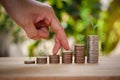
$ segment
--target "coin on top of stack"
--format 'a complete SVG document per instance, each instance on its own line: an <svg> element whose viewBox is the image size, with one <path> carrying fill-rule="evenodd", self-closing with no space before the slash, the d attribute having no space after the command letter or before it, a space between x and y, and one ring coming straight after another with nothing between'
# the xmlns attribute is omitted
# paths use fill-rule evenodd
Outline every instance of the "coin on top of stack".
<svg viewBox="0 0 120 80"><path fill-rule="evenodd" d="M87 42L88 40L87 46L88 44L88 51L87 62L90 63L98 63L99 49L99 40L98 35L90 35L89 34L88 38Z"/></svg>
<svg viewBox="0 0 120 80"><path fill-rule="evenodd" d="M63 51L62 54L62 63L68 64L72 63L73 52L71 51Z"/></svg>
<svg viewBox="0 0 120 80"><path fill-rule="evenodd" d="M41 57L37 57L36 60L37 64L47 64L47 56L39 56Z"/></svg>
<svg viewBox="0 0 120 80"><path fill-rule="evenodd" d="M56 64L60 63L60 56L58 55L49 55L49 63L52 64Z"/></svg>
<svg viewBox="0 0 120 80"><path fill-rule="evenodd" d="M74 62L77 63L85 63L85 45L83 44L76 44L74 47Z"/></svg>

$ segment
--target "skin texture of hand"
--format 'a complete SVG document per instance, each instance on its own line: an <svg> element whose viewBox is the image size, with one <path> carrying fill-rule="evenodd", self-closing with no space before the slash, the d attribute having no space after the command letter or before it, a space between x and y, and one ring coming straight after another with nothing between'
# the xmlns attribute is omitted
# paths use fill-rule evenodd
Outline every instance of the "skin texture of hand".
<svg viewBox="0 0 120 80"><path fill-rule="evenodd" d="M59 21L55 15L53 9L52 10L51 6L47 5L48 4L38 2L34 0L0 0L1 3L10 17L19 25L23 28L29 38L33 39L38 40L42 38L46 39L47 38L49 37L49 27L50 25L55 34L55 45L53 49L53 54L57 54L58 50L62 47L67 50L69 49L69 46L66 35L65 34L64 30Z"/></svg>

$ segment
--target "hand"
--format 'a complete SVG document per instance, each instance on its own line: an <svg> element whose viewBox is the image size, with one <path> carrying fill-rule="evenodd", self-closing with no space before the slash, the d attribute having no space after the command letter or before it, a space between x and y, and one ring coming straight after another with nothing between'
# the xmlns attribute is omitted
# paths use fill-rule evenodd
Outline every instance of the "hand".
<svg viewBox="0 0 120 80"><path fill-rule="evenodd" d="M7 12L10 17L19 25L24 29L26 33L29 38L37 40L41 38L48 38L49 36L49 27L47 26L51 26L51 27L55 34L55 45L53 49L53 54L57 54L58 50L62 47L66 49L67 50L69 49L69 45L65 34L64 30L59 21L55 15L53 9L52 10L51 6L47 5L48 4L38 2L34 0L0 0L1 4L3 5Z"/></svg>

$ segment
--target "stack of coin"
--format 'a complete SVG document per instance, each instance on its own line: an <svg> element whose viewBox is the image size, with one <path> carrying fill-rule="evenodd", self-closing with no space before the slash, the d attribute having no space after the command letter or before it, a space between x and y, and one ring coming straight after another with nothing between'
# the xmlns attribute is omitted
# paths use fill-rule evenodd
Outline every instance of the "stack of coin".
<svg viewBox="0 0 120 80"><path fill-rule="evenodd" d="M76 44L74 47L74 62L77 63L85 63L85 45L83 44Z"/></svg>
<svg viewBox="0 0 120 80"><path fill-rule="evenodd" d="M42 57L37 57L36 59L36 63L39 64L46 64L47 62L47 57L45 56L40 56Z"/></svg>
<svg viewBox="0 0 120 80"><path fill-rule="evenodd" d="M98 63L99 49L98 40L99 42L98 35L89 35L88 38L88 53L87 62L90 63Z"/></svg>
<svg viewBox="0 0 120 80"><path fill-rule="evenodd" d="M52 64L56 64L60 63L60 56L58 55L49 55L49 63Z"/></svg>
<svg viewBox="0 0 120 80"><path fill-rule="evenodd" d="M62 63L68 64L72 63L72 54L73 56L72 51L63 51L62 54Z"/></svg>
<svg viewBox="0 0 120 80"><path fill-rule="evenodd" d="M35 64L35 61L33 60L28 60L23 62L25 63L23 64Z"/></svg>

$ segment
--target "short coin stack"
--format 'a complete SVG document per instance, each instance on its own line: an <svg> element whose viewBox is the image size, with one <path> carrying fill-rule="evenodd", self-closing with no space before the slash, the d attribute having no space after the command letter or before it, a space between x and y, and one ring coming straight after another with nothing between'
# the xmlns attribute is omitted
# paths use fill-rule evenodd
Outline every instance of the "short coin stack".
<svg viewBox="0 0 120 80"><path fill-rule="evenodd" d="M37 64L46 64L47 62L47 57L45 56L40 56L42 57L37 57L36 60Z"/></svg>
<svg viewBox="0 0 120 80"><path fill-rule="evenodd" d="M60 63L60 56L58 55L49 55L49 63L52 64L56 64Z"/></svg>
<svg viewBox="0 0 120 80"><path fill-rule="evenodd" d="M24 61L24 64L35 64L35 61L33 60L27 60L29 61Z"/></svg>
<svg viewBox="0 0 120 80"><path fill-rule="evenodd" d="M77 63L85 63L85 45L83 44L76 44L74 47L74 62Z"/></svg>
<svg viewBox="0 0 120 80"><path fill-rule="evenodd" d="M98 39L99 41L98 36L99 35L89 35L88 38L88 53L87 62L90 63L98 63L98 60L99 50L98 46L99 48L98 43Z"/></svg>
<svg viewBox="0 0 120 80"><path fill-rule="evenodd" d="M62 54L62 63L67 64L73 63L72 62L72 58L73 54L72 51L63 51Z"/></svg>

